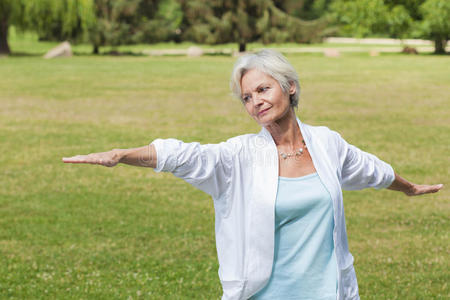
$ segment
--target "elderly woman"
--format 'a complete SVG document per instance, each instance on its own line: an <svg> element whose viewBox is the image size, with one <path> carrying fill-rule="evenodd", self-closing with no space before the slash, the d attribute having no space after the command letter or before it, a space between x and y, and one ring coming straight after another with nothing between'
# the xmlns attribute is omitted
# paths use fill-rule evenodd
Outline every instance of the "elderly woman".
<svg viewBox="0 0 450 300"><path fill-rule="evenodd" d="M288 61L279 53L269 50L263 50L257 53L242 56L235 65L231 80L231 87L234 95L240 98L247 112L262 128L258 134L250 134L234 137L219 144L185 143L175 139L157 139L147 146L131 149L116 149L106 152L63 158L65 163L83 163L98 164L110 167L120 163L154 168L156 172L164 171L170 172L211 195L214 201L216 242L219 264L219 274L223 289L223 299L359 299L357 282L353 264L353 259L348 247L343 204L342 189L354 190L372 187L377 189L386 188L403 192L409 196L437 192L443 185L415 185L395 174L390 165L346 142L338 133L327 128L307 125L296 118L295 109L298 104L300 89L297 73Z"/></svg>

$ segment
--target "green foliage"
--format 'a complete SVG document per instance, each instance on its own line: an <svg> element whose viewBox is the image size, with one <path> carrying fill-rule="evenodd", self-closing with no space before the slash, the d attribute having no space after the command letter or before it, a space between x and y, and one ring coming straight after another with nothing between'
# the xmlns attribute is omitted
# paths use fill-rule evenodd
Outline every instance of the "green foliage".
<svg viewBox="0 0 450 300"><path fill-rule="evenodd" d="M94 47L109 45L118 46L116 45L150 42L166 41L174 37L181 22L182 16L181 8L176 0L95 0L96 6L95 12L96 18L96 24L90 28L90 40Z"/></svg>
<svg viewBox="0 0 450 300"><path fill-rule="evenodd" d="M287 42L308 43L319 42L323 36L330 35L365 37L381 36L399 38L417 37L435 40L436 52L442 53L449 36L450 1L440 0L303 0L242 0L238 1L218 0L0 0L0 53L8 53L7 34L9 24L13 25L20 30L32 30L38 33L41 40L54 41L68 40L74 43L89 41L94 47L94 52L98 52L100 46L117 46L126 44L147 43L170 41L190 41L209 44L238 43L241 50L245 50L246 44L251 42L272 43L283 43Z"/></svg>
<svg viewBox="0 0 450 300"><path fill-rule="evenodd" d="M305 21L287 14L283 11L274 6L270 6L266 13L266 18L262 19L260 24L262 33L261 40L264 43L278 43L291 42L306 43L319 42L323 36L325 28L328 24L328 20L325 18L314 20Z"/></svg>
<svg viewBox="0 0 450 300"><path fill-rule="evenodd" d="M42 40L70 40L73 42L82 41L86 41L89 28L91 28L95 22L94 7L94 0L41 0L39 1L26 1L25 11L25 15L32 16L28 21L27 28L31 28L38 33Z"/></svg>
<svg viewBox="0 0 450 300"><path fill-rule="evenodd" d="M332 0L274 0L274 5L290 15L303 20L312 20L320 18L324 16L327 11L329 6L332 2Z"/></svg>
<svg viewBox="0 0 450 300"><path fill-rule="evenodd" d="M175 0L41 0L37 1L31 0L12 1L8 0L0 0L0 15L4 20L6 19L17 28L25 30L30 29L38 33L41 40L55 41L68 40L72 42L90 41L98 51L98 46L109 45L115 45L161 41L165 41L173 38L176 34L182 19L182 12L179 3Z"/></svg>
<svg viewBox="0 0 450 300"><path fill-rule="evenodd" d="M387 36L397 38L417 37L435 40L435 53L444 53L446 44L450 36L450 1L446 0L384 0L342 0L337 0L331 6L331 15L334 23L339 26L339 34L345 36L367 37L374 36Z"/></svg>
<svg viewBox="0 0 450 300"><path fill-rule="evenodd" d="M141 25L142 31L142 37L137 37L135 41L142 42L149 42L149 43L166 41L173 40L179 41L180 30L179 28L183 18L183 14L180 3L176 0L161 0L158 5L158 9L153 19L148 19Z"/></svg>
<svg viewBox="0 0 450 300"><path fill-rule="evenodd" d="M2 26L0 34L2 39L0 41L0 52L7 47L7 42L6 38L9 25L15 25L16 29L27 30L32 30L38 33L39 37L44 40L57 40L86 41L88 30L95 24L94 6L93 0L41 0L37 1L29 0L0 0L0 15Z"/></svg>
<svg viewBox="0 0 450 300"><path fill-rule="evenodd" d="M0 55L9 54L10 50L8 42L8 38L9 26L12 24L16 24L24 27L24 21L25 16L23 13L23 2L19 0L0 0Z"/></svg>
<svg viewBox="0 0 450 300"><path fill-rule="evenodd" d="M156 16L157 18L168 21L168 25L173 29L177 29L180 25L182 21L183 15L182 11L181 10L181 6L179 2L175 0L162 0L159 4L158 10Z"/></svg>
<svg viewBox="0 0 450 300"><path fill-rule="evenodd" d="M387 7L384 4L383 0L336 0L331 6L332 16L334 20L340 27L339 33L344 36L366 37L386 33L387 29L386 27L388 11Z"/></svg>
<svg viewBox="0 0 450 300"><path fill-rule="evenodd" d="M183 27L184 31L183 35L184 39L202 43L215 44L219 43L236 42L240 45L240 51L245 50L245 44L254 41L260 41L264 43L279 43L291 41L302 42L311 42L321 38L321 34L326 24L326 19L310 21L305 21L291 16L279 7L284 7L282 1L272 1L268 0L262 1L251 0L241 1L220 1L196 0L194 1L182 1L182 5L185 16L183 23Z"/></svg>
<svg viewBox="0 0 450 300"><path fill-rule="evenodd" d="M155 9L153 6L153 2L145 4L150 4L147 10L138 10L140 0L133 0L129 1L125 0L114 1L110 0L95 0L95 10L96 22L89 30L89 38L95 47L106 45L118 45L122 43L126 44L132 42L134 38L133 33L133 25L135 25L137 20L139 20L148 13L152 13Z"/></svg>
<svg viewBox="0 0 450 300"><path fill-rule="evenodd" d="M428 0L420 7L423 15L422 29L425 35L435 41L435 53L445 53L445 46L450 37L450 1L446 0Z"/></svg>
<svg viewBox="0 0 450 300"><path fill-rule="evenodd" d="M11 23L11 22L18 23L22 20L23 12L23 4L21 0L0 0L0 19L2 22L6 22Z"/></svg>
<svg viewBox="0 0 450 300"><path fill-rule="evenodd" d="M183 10L185 11L184 30L184 39L191 40L201 43L216 44L230 42L236 42L240 44L245 44L258 39L262 33L261 28L257 26L258 20L263 16L264 12L267 8L269 1L255 1L251 0L239 1L221 1L196 0L192 1L182 1Z"/></svg>
<svg viewBox="0 0 450 300"><path fill-rule="evenodd" d="M403 6L407 11L410 16L413 20L420 20L422 19L422 15L420 11L420 5L424 3L426 1L424 0L384 0L385 5L390 9L391 9L397 6Z"/></svg>
<svg viewBox="0 0 450 300"><path fill-rule="evenodd" d="M406 38L409 34L414 22L410 15L409 15L408 11L404 6L400 5L395 5L391 10L388 15L386 19L389 31L389 36L396 38Z"/></svg>

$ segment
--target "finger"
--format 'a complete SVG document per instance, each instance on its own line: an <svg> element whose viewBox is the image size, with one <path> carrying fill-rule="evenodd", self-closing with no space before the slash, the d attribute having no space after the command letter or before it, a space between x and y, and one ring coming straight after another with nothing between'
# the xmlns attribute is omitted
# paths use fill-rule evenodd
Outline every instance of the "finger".
<svg viewBox="0 0 450 300"><path fill-rule="evenodd" d="M86 163L95 164L96 162L96 158L91 155L78 155L76 156L75 156L67 158L63 158L63 162L66 163Z"/></svg>
<svg viewBox="0 0 450 300"><path fill-rule="evenodd" d="M420 190L418 191L418 195L423 194L431 193L435 193L442 189L443 185L444 184L440 184L436 185L427 185L421 186Z"/></svg>
<svg viewBox="0 0 450 300"><path fill-rule="evenodd" d="M78 156L68 157L63 157L62 160L65 163L81 163L86 162L86 160L85 156L77 155Z"/></svg>
<svg viewBox="0 0 450 300"><path fill-rule="evenodd" d="M84 163L100 165L106 166L110 166L111 164L111 160L102 153L90 153L92 154L84 155L78 155L71 157L63 157L62 160L65 163Z"/></svg>
<svg viewBox="0 0 450 300"><path fill-rule="evenodd" d="M432 193L438 192L441 188L442 190L443 184L439 184L437 185L430 186L429 192L430 191Z"/></svg>

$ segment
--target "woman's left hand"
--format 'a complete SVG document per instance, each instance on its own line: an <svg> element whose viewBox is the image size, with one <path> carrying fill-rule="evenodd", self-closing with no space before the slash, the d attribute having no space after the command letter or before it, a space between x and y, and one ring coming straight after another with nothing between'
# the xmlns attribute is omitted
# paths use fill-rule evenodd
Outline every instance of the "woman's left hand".
<svg viewBox="0 0 450 300"><path fill-rule="evenodd" d="M395 179L392 183L388 188L389 189L404 192L406 195L411 196L416 196L431 193L435 193L439 191L439 190L443 188L443 184L431 185L422 185L414 184L408 181L397 174L395 172Z"/></svg>
<svg viewBox="0 0 450 300"><path fill-rule="evenodd" d="M404 191L405 194L409 196L416 196L425 194L430 193L435 193L442 189L443 185L444 184L430 185L422 185L412 184L412 187L406 191Z"/></svg>

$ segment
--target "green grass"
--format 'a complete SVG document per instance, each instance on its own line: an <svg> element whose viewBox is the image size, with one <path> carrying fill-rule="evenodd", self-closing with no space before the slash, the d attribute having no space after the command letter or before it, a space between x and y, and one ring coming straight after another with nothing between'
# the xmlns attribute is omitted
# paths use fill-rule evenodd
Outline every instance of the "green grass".
<svg viewBox="0 0 450 300"><path fill-rule="evenodd" d="M259 131L258 126L247 116L240 103L229 96L228 81L234 60L230 57L110 57L78 56L66 59L46 60L39 57L15 56L0 59L0 263L0 298L23 299L126 299L130 298L171 299L218 299L221 294L214 238L214 217L212 201L208 196L169 174L157 174L150 169L121 165L114 168L86 165L69 165L61 163L61 157L111 149L143 146L158 137L215 143L236 135ZM446 57L389 55L376 57L348 54L336 59L312 55L293 55L287 56L299 72L302 88L298 116L307 123L328 126L338 131L350 142L390 162L398 173L417 183L446 183L449 177L450 103L449 92L450 62ZM362 299L449 299L449 194L448 187L438 194L412 198L388 190L348 192L344 194L350 249L354 256Z"/></svg>

